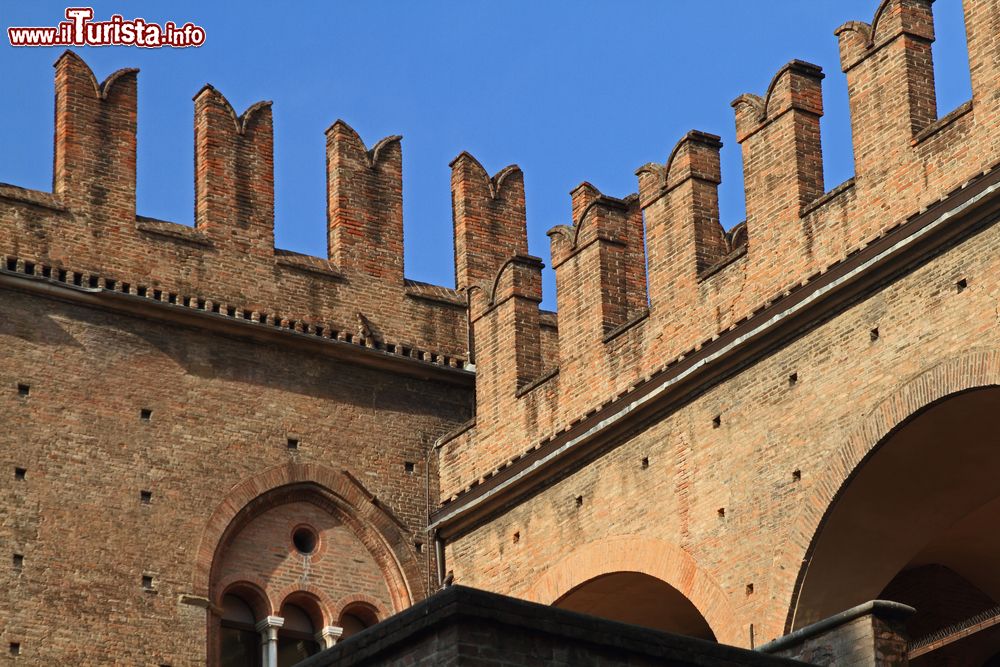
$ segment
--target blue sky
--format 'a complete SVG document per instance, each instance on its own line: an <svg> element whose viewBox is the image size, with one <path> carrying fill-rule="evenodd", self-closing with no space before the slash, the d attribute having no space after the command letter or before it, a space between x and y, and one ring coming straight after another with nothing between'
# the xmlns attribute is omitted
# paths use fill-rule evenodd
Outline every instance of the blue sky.
<svg viewBox="0 0 1000 667"><path fill-rule="evenodd" d="M649 161L663 161L686 130L697 129L723 136L722 221L727 228L743 220L742 166L729 102L743 92L763 93L776 69L793 57L816 63L826 71L823 139L828 189L853 175L847 96L833 29L849 20L871 21L878 0L593 0L481 2L477 1L201 2L93 2L96 20L118 13L155 22L193 22L207 29L206 45L195 49L84 48L79 51L101 80L119 67L139 67L138 213L193 225L193 96L206 81L226 95L238 112L260 99L273 100L275 128L276 234L278 247L326 256L324 130L339 117L352 124L369 146L389 134L403 134L406 276L449 286L454 285L448 162L462 150L471 151L491 173L515 162L525 171L530 251L548 261L547 228L570 222L569 190L585 179L613 197L636 190L635 168ZM61 48L12 49L3 35L0 58L6 100L0 131L0 182L49 191L52 177L52 66ZM945 113L970 97L960 0L939 0L934 4L938 35L935 52L940 113ZM63 18L64 3L0 0L1 25L54 25ZM554 277L545 269L545 307L555 308Z"/></svg>

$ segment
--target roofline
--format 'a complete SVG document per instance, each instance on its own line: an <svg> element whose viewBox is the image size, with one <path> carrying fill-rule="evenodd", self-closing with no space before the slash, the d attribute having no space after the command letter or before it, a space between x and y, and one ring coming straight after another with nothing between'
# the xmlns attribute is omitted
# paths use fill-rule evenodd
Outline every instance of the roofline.
<svg viewBox="0 0 1000 667"><path fill-rule="evenodd" d="M1000 165L996 165L944 196L939 202L915 215L792 290L776 297L747 319L719 335L689 356L682 356L649 379L562 431L530 447L521 457L462 492L431 515L429 530L448 540L473 529L606 452L667 414L691 402L694 398L823 323L977 231L995 222L1000 209Z"/></svg>
<svg viewBox="0 0 1000 667"><path fill-rule="evenodd" d="M316 353L348 363L431 381L441 381L471 388L475 380L475 372L389 353L375 348L248 320L235 318L222 314L155 300L146 297L100 288L79 287L50 278L11 271L0 265L0 287L39 295L62 301L224 334L260 342L277 343L287 348Z"/></svg>

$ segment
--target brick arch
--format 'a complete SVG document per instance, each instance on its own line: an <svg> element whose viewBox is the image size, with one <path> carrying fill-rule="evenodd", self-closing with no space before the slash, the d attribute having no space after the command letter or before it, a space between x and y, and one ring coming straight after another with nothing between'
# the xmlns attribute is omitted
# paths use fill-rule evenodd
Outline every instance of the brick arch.
<svg viewBox="0 0 1000 667"><path fill-rule="evenodd" d="M196 555L191 585L195 594L213 600L212 571L217 555L252 517L281 504L299 500L319 504L334 512L355 534L372 554L383 573L396 611L404 609L413 603L412 584L420 581L421 568L402 529L388 512L380 507L344 473L316 463L288 463L268 469L237 484L229 491L213 512L204 528Z"/></svg>
<svg viewBox="0 0 1000 667"><path fill-rule="evenodd" d="M707 572L699 566L692 556L680 547L659 539L637 536L619 536L594 541L577 548L546 570L524 595L525 599L543 604L551 604L576 587L599 576L616 572L639 572L656 578L670 585L686 597L703 616L720 642L739 646L742 637L736 615L729 600L722 589Z"/></svg>
<svg viewBox="0 0 1000 667"><path fill-rule="evenodd" d="M273 613L273 603L267 593L267 584L255 576L235 576L222 580L219 584L220 594L219 605L221 609L221 602L223 597L228 594L233 594L241 598L252 608L256 618L261 619Z"/></svg>
<svg viewBox="0 0 1000 667"><path fill-rule="evenodd" d="M297 604L298 598L310 598L315 607L318 614L310 614L317 630L327 625L335 624L336 618L333 614L333 602L323 589L315 585L298 583L284 587L275 596L273 614L280 615L281 608L286 603Z"/></svg>
<svg viewBox="0 0 1000 667"><path fill-rule="evenodd" d="M337 622L347 608L353 605L360 604L370 606L375 611L379 621L384 620L389 614L381 601L374 597L366 594L355 594L342 597L333 605L333 621Z"/></svg>
<svg viewBox="0 0 1000 667"><path fill-rule="evenodd" d="M788 537L777 551L772 570L796 577L791 592L783 633L790 633L800 592L815 544L825 521L838 497L867 459L896 431L921 412L949 397L971 390L1000 386L1000 350L980 350L942 362L912 378L886 397L850 428L843 446L829 457L826 468L817 475L801 505L797 519Z"/></svg>

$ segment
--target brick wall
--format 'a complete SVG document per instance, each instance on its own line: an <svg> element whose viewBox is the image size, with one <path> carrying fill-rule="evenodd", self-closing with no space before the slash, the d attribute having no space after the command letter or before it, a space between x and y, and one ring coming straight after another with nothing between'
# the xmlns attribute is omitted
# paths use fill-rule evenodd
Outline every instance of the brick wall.
<svg viewBox="0 0 1000 667"><path fill-rule="evenodd" d="M0 288L0 399L1 541L4 551L0 582L6 592L0 605L0 659L5 663L106 665L111 655L128 664L204 665L206 646L206 603L218 605L225 585L242 580L263 588L276 615L286 594L303 589L320 598L328 624L336 625L339 609L352 599L369 599L385 616L426 595L434 573L433 549L423 548L428 493L435 493L434 473L426 469L428 449L436 436L469 417L469 389L366 368L283 346L256 342ZM321 551L306 564L291 546L290 530L303 521L320 531ZM9 656L6 645L17 642L22 647L19 658ZM13 553L24 555L19 572L10 567ZM152 576L153 591L144 590L142 576ZM24 480L15 480L15 468L25 469ZM212 560L220 564L209 582ZM244 526L247 511L258 517ZM151 492L147 505L140 492Z"/></svg>
<svg viewBox="0 0 1000 667"><path fill-rule="evenodd" d="M791 667L802 663L787 659L629 625L555 608L538 605L460 586L451 586L374 629L356 636L304 662L302 667L404 666L476 666L537 665L602 667L615 665L691 667L700 665L725 666Z"/></svg>
<svg viewBox="0 0 1000 667"><path fill-rule="evenodd" d="M448 537L447 561L460 583L550 603L590 576L621 570L644 572L665 580L694 601L721 641L748 646L752 623L758 643L788 632L796 582L823 514L852 470L889 430L931 402L954 391L997 383L996 260L1000 232L991 227L904 273L887 276L842 309L770 343L774 348L700 386L697 373L716 338L738 337L842 266L922 212L1000 162L997 33L1000 5L992 0L965 1L974 99L942 119L935 118L929 46L934 34L929 1L886 0L871 23L851 22L838 30L854 125L856 177L823 194L818 124L822 109L819 68L796 61L779 70L765 96L743 95L734 102L747 179L747 228L725 235L717 225L718 139L701 132L686 135L666 162L639 169L639 204L646 218L650 312L636 314L617 330L602 326L601 314L622 312L620 303L641 303L637 281L622 281L633 238L625 232L632 199L605 199L590 186L591 212L551 232L559 302L558 361L554 372L541 363L533 383L522 362L538 344L532 308L536 265L521 261L500 266L495 292L472 313L478 370L476 424L440 445L442 502L435 525ZM611 424L612 415L626 415L658 378L672 378L675 367L694 379L660 400L663 406ZM603 428L608 444L593 461L571 449ZM949 210L945 204L926 213L928 220Z"/></svg>
<svg viewBox="0 0 1000 667"><path fill-rule="evenodd" d="M556 359L542 363L537 309L527 306L541 296L535 293L494 293L507 282L507 272L520 272L515 282L531 285L525 273L540 269L502 261L523 252L519 245L510 245L506 254L493 251L493 278L483 282L482 303L472 314L478 371L476 428L446 442L441 451L444 501L609 401L795 290L1000 161L997 47L995 32L999 10L992 0L965 1L974 98L943 118L935 118L933 70L928 55L934 32L930 1L894 0L882 3L871 24L852 20L837 31L850 96L856 173L852 179L824 194L819 124L823 111L820 68L795 60L779 70L764 96L745 94L733 101L738 137L743 153L748 219L736 233L725 235L720 227L716 189L720 179L718 137L695 131L682 138L664 164L647 164L638 170L638 198L607 198L589 183L573 191L574 224L551 229L552 261L557 273L558 337ZM640 208L645 220L649 293L648 314L638 218ZM469 244L457 247L459 264L480 260L485 254ZM481 235L477 243L493 248L508 236ZM506 304L508 296L519 301L516 307Z"/></svg>
<svg viewBox="0 0 1000 667"><path fill-rule="evenodd" d="M654 381L843 267L1000 161L1000 2L965 0L973 99L943 118L935 118L930 0L884 0L870 23L850 22L837 31L851 102L856 175L824 194L819 135L822 72L797 60L780 69L764 96L742 95L733 103L746 176L748 220L726 234L718 217L719 140L701 131L685 134L664 163L639 167L637 194L614 199L585 182L571 192L573 220L550 231L560 315L539 311L541 260L526 255L523 177L514 165L490 177L468 153L451 163L458 290L406 281L402 262L401 143L391 136L369 147L339 120L327 132L329 257L309 257L273 248L273 139L267 102L237 114L219 92L207 86L195 97L196 223L194 228L136 216L135 208L136 71L123 69L99 84L79 57L66 53L56 64L56 131L53 193L0 185L0 337L0 403L4 466L2 543L24 560L7 571L0 641L19 643L26 659L101 664L107 657L174 665L204 663L206 628L229 578L259 586L273 612L302 571L285 537L293 518L324 507L323 542L350 560L358 584L352 594L331 579L331 550L309 563L326 619L352 599L395 611L427 594L435 564L422 539L428 509L439 499L445 515L510 466ZM650 420L632 424L596 460L579 462L489 519L448 535L447 560L460 582L550 603L590 575L627 569L657 576L691 599L723 642L747 646L752 623L759 642L783 634L806 548L837 489L881 437L919 409L954 391L1000 382L996 335L1000 232L986 224L984 231L954 239L825 318L774 343L750 363L695 389ZM476 371L474 416L467 361L472 338ZM243 558L240 545L271 552L274 562ZM974 182L985 192L995 171Z"/></svg>
<svg viewBox="0 0 1000 667"><path fill-rule="evenodd" d="M329 260L273 248L273 143L270 103L257 103L238 116L220 92L208 85L195 96L195 227L135 216L135 189L137 70L119 70L99 85L87 65L70 51L56 61L55 177L52 194L0 184L0 259L13 270L20 262L82 286L102 286L160 301L176 302L225 315L342 340L451 367L461 366L467 353L465 298L453 290L403 279L400 137L389 137L368 150L354 131L340 120L327 131Z"/></svg>

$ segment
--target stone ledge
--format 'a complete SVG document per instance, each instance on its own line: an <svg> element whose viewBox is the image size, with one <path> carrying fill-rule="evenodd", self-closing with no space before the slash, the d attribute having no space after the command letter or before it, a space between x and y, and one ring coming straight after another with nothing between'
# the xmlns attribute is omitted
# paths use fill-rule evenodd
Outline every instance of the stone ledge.
<svg viewBox="0 0 1000 667"><path fill-rule="evenodd" d="M585 653L592 657L591 665L641 664L649 665L789 667L803 663L730 646L621 623L460 586L451 586L406 610L300 663L298 667L318 667L405 664L431 664L510 665L517 658L508 652L511 643L527 641L535 648L542 648L557 658L565 646L570 657ZM474 646L478 656L471 658L467 651ZM552 660L546 664L572 664ZM446 657L459 658L449 663ZM436 662L421 662L433 658Z"/></svg>

